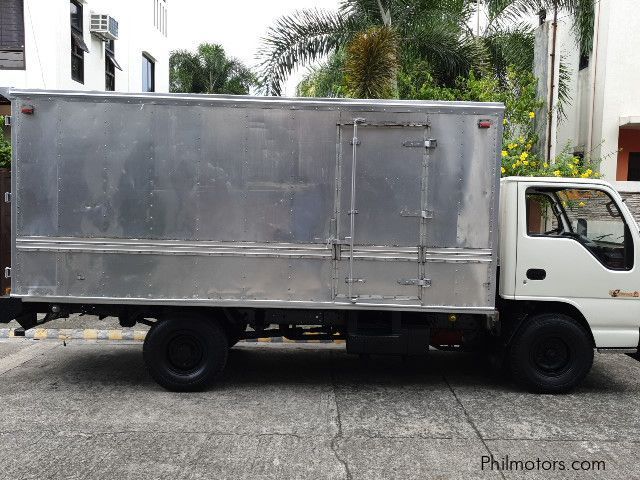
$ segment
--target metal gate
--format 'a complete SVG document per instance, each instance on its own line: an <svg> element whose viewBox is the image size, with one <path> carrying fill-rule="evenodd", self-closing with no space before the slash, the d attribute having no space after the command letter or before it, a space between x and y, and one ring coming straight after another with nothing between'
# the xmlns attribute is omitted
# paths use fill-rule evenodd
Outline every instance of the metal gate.
<svg viewBox="0 0 640 480"><path fill-rule="evenodd" d="M436 142L428 138L428 125L424 123L396 123L355 118L352 122L341 124L339 165L340 191L337 197L338 249L336 272L336 300L346 299L354 303L379 302L385 299L412 304L421 304L422 290L430 285L421 258L426 236L427 221L432 215L428 208L426 190L430 152Z"/></svg>

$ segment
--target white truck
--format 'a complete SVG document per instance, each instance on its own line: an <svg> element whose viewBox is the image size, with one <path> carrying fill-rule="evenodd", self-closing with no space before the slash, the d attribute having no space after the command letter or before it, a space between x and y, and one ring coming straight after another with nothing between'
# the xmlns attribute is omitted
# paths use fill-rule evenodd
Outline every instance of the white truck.
<svg viewBox="0 0 640 480"><path fill-rule="evenodd" d="M534 391L563 392L575 387L590 371L595 351L637 352L640 334L639 229L617 192L605 181L556 178L499 178L503 106L498 104L310 99L26 90L5 89L1 93L12 102L11 265L5 265L12 291L0 300L0 322L18 321L25 329L76 313L118 317L122 326L151 325L142 350L149 372L162 386L174 390L197 390L210 385L225 367L228 349L241 339L275 337L294 339L345 340L347 352L361 354L426 355L430 348L491 351L503 357L517 381Z"/></svg>

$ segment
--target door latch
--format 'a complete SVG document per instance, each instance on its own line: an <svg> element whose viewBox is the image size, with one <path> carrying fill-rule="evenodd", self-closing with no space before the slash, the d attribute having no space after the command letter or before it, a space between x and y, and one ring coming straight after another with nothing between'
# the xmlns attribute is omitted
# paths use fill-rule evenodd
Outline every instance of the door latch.
<svg viewBox="0 0 640 480"><path fill-rule="evenodd" d="M437 147L437 139L428 139L426 140L407 141L403 142L403 147L421 148L432 149Z"/></svg>
<svg viewBox="0 0 640 480"><path fill-rule="evenodd" d="M424 219L432 219L433 217L433 211L429 210L425 210L415 211L406 209L402 209L400 213L401 217L418 217Z"/></svg>
<svg viewBox="0 0 640 480"><path fill-rule="evenodd" d="M420 278L416 279L400 279L397 281L399 285L408 286L418 286L423 288L427 288L431 286L432 282L431 279L423 278Z"/></svg>

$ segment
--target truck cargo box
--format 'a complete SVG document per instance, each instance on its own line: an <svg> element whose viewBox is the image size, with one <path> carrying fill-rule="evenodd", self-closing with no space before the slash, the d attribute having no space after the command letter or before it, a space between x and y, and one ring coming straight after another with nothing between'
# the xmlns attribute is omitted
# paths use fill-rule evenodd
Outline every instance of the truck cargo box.
<svg viewBox="0 0 640 480"><path fill-rule="evenodd" d="M21 90L3 91L12 102L13 143L11 295L28 302L148 304L400 310L487 313L495 309L498 197L503 105L452 102L332 100L166 94L134 94Z"/></svg>

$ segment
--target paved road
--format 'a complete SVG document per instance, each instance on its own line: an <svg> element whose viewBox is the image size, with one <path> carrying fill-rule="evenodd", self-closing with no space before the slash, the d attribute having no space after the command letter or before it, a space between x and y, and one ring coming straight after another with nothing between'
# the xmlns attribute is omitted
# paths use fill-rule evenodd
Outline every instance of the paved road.
<svg viewBox="0 0 640 480"><path fill-rule="evenodd" d="M593 478L594 474L565 471L538 474L481 470L482 457L491 453L500 461L507 454L511 460L563 460L567 469L574 460L605 461L606 471L596 478L640 478L640 362L626 356L598 355L593 371L582 388L572 395L548 396L527 394L489 373L486 363L471 355L434 352L428 362L403 363L397 358L372 358L368 363L346 354L342 345L240 344L232 350L223 382L208 392L188 394L167 393L149 379L142 363L140 343L128 342L46 341L11 339L0 342L0 399L4 413L0 418L0 471L3 479L183 479L376 479Z"/></svg>

